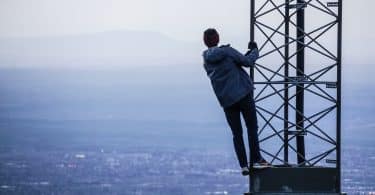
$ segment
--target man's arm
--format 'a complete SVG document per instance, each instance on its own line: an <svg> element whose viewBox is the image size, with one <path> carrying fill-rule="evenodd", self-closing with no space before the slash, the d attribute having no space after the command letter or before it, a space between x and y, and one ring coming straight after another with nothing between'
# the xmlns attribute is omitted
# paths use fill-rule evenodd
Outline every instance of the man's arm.
<svg viewBox="0 0 375 195"><path fill-rule="evenodd" d="M259 56L258 48L254 48L250 50L245 54L245 58L246 56L250 61L251 62L249 66L248 66L246 66L245 64L242 66L250 67L250 66L253 67L254 67L256 59L257 60Z"/></svg>
<svg viewBox="0 0 375 195"><path fill-rule="evenodd" d="M253 48L250 50L244 55L239 52L236 50L232 48L231 49L230 55L235 62L237 64L241 66L250 67L254 67L255 62L257 59L259 55L258 53L258 49L257 48Z"/></svg>

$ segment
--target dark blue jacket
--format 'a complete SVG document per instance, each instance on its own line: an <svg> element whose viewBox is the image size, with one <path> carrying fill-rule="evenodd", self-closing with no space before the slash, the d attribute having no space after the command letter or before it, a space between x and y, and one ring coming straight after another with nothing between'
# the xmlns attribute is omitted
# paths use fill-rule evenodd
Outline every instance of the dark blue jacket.
<svg viewBox="0 0 375 195"><path fill-rule="evenodd" d="M245 56L233 48L228 45L224 45L226 46L214 47L208 49L203 52L204 63L204 67L211 82L214 91L217 97L220 104L223 108L230 106L238 101L248 94L254 89L253 84L247 72L241 67L243 66L247 67L254 66L254 64L259 55L257 49L252 50L247 56Z"/></svg>

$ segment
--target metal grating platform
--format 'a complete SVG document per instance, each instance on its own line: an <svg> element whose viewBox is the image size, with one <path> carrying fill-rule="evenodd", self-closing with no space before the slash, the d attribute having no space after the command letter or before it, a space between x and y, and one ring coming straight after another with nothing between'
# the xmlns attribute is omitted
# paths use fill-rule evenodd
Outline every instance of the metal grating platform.
<svg viewBox="0 0 375 195"><path fill-rule="evenodd" d="M316 192L325 193L336 193L336 182L337 184L336 170L335 168L317 167L276 167L267 169L254 171L251 176L251 185L254 193L281 193L279 192L288 193L318 193Z"/></svg>

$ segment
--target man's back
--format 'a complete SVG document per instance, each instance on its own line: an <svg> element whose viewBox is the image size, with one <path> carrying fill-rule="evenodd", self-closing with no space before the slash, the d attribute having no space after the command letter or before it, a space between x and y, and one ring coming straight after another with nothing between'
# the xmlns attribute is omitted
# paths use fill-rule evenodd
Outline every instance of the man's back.
<svg viewBox="0 0 375 195"><path fill-rule="evenodd" d="M204 63L204 67L211 81L212 86L219 101L222 107L227 107L233 104L248 94L253 89L253 85L248 74L240 66L247 66L245 67L253 66L255 61L258 56L258 52L256 49L247 56L243 55L228 45L219 47L212 47L203 52Z"/></svg>

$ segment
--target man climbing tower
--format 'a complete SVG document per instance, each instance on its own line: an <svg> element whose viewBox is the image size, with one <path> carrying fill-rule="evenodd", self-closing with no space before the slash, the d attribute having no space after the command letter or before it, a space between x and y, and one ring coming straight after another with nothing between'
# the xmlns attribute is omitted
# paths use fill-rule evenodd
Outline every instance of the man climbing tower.
<svg viewBox="0 0 375 195"><path fill-rule="evenodd" d="M243 133L240 116L241 112L245 121L247 129L248 139L250 147L250 165L257 169L270 167L270 164L261 156L260 151L258 137L258 128L255 103L253 97L253 92L254 88L250 77L242 67L249 67L254 65L259 55L257 46L255 42L249 42L249 51L244 55L233 48L229 45L218 46L219 40L219 33L214 29L209 27L204 33L204 42L208 49L203 52L204 67L211 82L214 91L221 106L223 107L227 121L232 131L234 147L241 169L242 175L249 175L249 168L244 141L243 140Z"/></svg>

